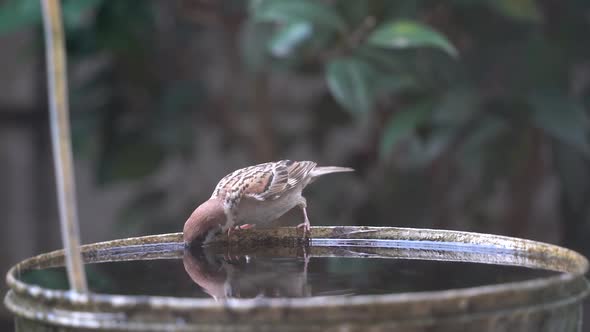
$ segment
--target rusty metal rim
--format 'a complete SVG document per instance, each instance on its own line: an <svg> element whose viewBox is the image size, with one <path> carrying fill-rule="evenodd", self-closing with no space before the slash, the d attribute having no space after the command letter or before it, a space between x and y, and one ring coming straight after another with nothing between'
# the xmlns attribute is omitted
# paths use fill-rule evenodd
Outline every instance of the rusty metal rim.
<svg viewBox="0 0 590 332"><path fill-rule="evenodd" d="M466 309L471 313L484 313L510 308L529 308L540 302L549 305L571 300L576 302L588 294L588 285L583 275L588 271L588 261L581 255L573 251L546 243L494 235L452 231L385 227L313 227L313 238L336 238L344 236L351 238L380 238L440 241L451 239L458 243L472 243L516 250L529 254L539 255L556 262L563 274L550 277L510 283L452 290L378 295L362 295L343 298L337 297L293 299L235 300L219 303L211 299L178 298L174 297L91 294L74 294L69 291L43 289L34 285L27 285L16 278L16 271L26 269L43 261L60 258L64 254L61 250L33 257L23 261L9 270L6 281L11 289L5 301L9 309L18 315L35 320L23 305L29 301L47 303L67 311L76 306L76 311L85 310L92 312L98 308L113 311L137 310L138 306L147 312L158 310L175 313L198 310L202 313L214 313L217 318L220 312L230 310L234 316L248 315L254 310L263 310L267 308L288 308L289 312L294 311L305 312L308 318L322 319L322 312L338 310L337 316L346 317L351 310L370 307L379 311L379 315L390 314L397 307L428 305L428 310L407 311L399 318L412 319L428 314L446 316L464 313ZM95 243L83 247L84 253L101 248L148 243L174 242L182 238L180 233L173 233ZM240 240L245 242L261 237L296 237L296 230L288 228L279 228L244 233ZM532 295L536 302L520 297L513 298L515 293ZM298 316L291 312L288 316ZM14 300L20 297L25 301Z"/></svg>

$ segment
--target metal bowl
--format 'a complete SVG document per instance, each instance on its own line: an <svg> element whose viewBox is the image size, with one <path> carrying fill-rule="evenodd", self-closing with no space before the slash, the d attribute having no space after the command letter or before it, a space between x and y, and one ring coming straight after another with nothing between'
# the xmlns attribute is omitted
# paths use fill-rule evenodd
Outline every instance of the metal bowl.
<svg viewBox="0 0 590 332"><path fill-rule="evenodd" d="M523 281L449 290L373 295L295 298L230 299L221 302L202 298L97 294L77 294L69 291L47 289L23 282L17 277L28 270L64 265L63 251L55 251L26 259L9 270L6 279L10 289L5 299L6 307L15 314L18 331L83 331L87 329L150 331L387 331L581 331L582 301L590 289L584 275L588 270L588 261L580 254L558 246L522 239L485 234L440 230L382 227L314 227L309 242L302 247L301 233L295 228L244 230L229 243L220 235L215 243L229 251L265 254L300 255L302 250L312 257L329 256L374 257L454 261L523 266L561 272L550 276ZM165 258L180 258L185 250L181 233L175 233L117 240L83 246L84 262L100 262Z"/></svg>

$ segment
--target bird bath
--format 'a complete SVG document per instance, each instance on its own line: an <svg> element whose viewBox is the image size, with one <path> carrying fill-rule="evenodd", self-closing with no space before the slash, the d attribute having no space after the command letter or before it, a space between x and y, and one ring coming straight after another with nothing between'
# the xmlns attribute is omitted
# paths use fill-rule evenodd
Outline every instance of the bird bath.
<svg viewBox="0 0 590 332"><path fill-rule="evenodd" d="M185 248L180 233L140 237L86 245L82 250L89 281L90 294L77 295L68 291L62 250L24 260L9 271L7 281L11 289L5 299L6 306L15 314L17 331L82 331L86 329L152 331L170 330L261 331L381 331L581 331L581 302L590 289L584 275L588 268L588 261L576 252L552 245L510 237L451 231L398 228L349 227L314 227L308 243L303 243L299 232L292 228L245 230L233 236L230 245L218 236L219 242L205 248ZM47 275L53 280L49 289ZM63 280L62 287L54 280Z"/></svg>

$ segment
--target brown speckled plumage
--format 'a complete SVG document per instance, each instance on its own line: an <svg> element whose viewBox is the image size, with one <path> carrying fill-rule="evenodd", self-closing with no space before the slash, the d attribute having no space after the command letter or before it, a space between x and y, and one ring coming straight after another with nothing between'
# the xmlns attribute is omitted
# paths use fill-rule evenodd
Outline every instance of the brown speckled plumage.
<svg viewBox="0 0 590 332"><path fill-rule="evenodd" d="M352 171L352 168L338 167L317 167L315 162L309 161L300 161L283 160L251 166L237 170L227 175L219 181L210 199L195 210L185 224L185 241L191 242L198 238L206 237L219 226L229 234L237 225L253 225L267 223L276 219L297 205L303 210L305 221L300 225L307 233L310 226L306 211L306 200L301 194L303 189L316 178L322 175L331 173ZM210 218L211 214L218 215L221 209L225 218Z"/></svg>

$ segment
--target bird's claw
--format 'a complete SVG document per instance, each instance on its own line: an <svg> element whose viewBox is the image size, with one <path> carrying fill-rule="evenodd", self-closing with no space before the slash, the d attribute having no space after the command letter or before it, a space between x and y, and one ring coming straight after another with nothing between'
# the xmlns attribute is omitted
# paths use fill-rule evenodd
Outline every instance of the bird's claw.
<svg viewBox="0 0 590 332"><path fill-rule="evenodd" d="M300 224L296 227L299 229L299 228L303 228L304 236L305 237L309 237L311 233L311 229L310 224L309 222L305 222Z"/></svg>

